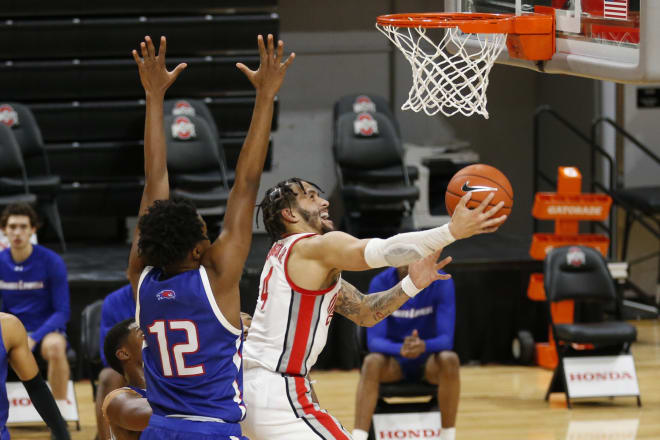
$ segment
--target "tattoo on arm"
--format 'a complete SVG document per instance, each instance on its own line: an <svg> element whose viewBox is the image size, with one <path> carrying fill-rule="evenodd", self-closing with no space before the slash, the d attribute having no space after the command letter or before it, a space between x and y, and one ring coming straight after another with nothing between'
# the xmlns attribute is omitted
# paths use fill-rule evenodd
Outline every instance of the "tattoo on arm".
<svg viewBox="0 0 660 440"><path fill-rule="evenodd" d="M361 326L372 326L388 316L397 309L409 299L401 287L400 283L388 290L368 295L364 295L354 286L342 279L342 285L336 307L335 311Z"/></svg>

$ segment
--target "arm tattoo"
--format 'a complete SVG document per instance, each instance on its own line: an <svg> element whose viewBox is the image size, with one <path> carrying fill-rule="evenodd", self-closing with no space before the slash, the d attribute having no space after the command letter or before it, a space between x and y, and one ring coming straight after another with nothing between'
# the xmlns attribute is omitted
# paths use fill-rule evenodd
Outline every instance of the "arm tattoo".
<svg viewBox="0 0 660 440"><path fill-rule="evenodd" d="M372 326L388 316L397 309L409 299L401 287L400 283L388 290L368 295L364 295L359 290L349 283L342 279L342 285L336 307L335 311L361 326Z"/></svg>

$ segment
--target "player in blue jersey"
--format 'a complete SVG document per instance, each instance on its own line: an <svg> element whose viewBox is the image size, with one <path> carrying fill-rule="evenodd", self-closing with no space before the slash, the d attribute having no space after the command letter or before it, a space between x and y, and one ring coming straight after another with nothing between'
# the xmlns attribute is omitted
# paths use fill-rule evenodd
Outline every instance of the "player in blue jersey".
<svg viewBox="0 0 660 440"><path fill-rule="evenodd" d="M9 406L5 384L9 364L23 383L34 406L42 418L50 428L56 440L66 440L70 438L65 422L61 415L50 391L40 374L34 357L28 345L28 336L22 323L15 316L5 313L0 313L0 358L0 379L1 383L0 390L0 440L8 440L10 436L6 426L8 416Z"/></svg>
<svg viewBox="0 0 660 440"><path fill-rule="evenodd" d="M262 36L257 37L261 63L257 71L252 71L242 64L236 64L257 90L251 124L238 160L235 181L228 200L221 234L212 245L208 238L206 226L191 203L170 200L163 121L163 103L165 92L186 65L181 63L171 72L165 68L165 38L161 37L158 55L149 36L140 46L141 57L133 51L146 97L146 121L144 146L145 184L127 274L137 296L136 318L145 336L143 355L148 400L153 410L149 425L142 435L142 440L207 439L241 439L240 421L246 416L242 393L241 331L239 282L251 244L254 209L260 179L267 151L275 98L294 55L282 62L283 42L274 43L270 34L265 44Z"/></svg>
<svg viewBox="0 0 660 440"><path fill-rule="evenodd" d="M364 360L356 397L357 403L353 435L356 439L366 436L369 430L373 413L377 402L380 383L401 381L418 382L422 380L438 385L437 397L442 421L441 440L453 439L455 435L455 422L459 398L460 385L458 356L453 351L455 319L455 296L453 279L435 281L387 318L367 330L367 342L370 353ZM388 268L372 279L369 292L378 292L393 287L409 274L406 266L398 268Z"/></svg>
<svg viewBox="0 0 660 440"><path fill-rule="evenodd" d="M109 424L110 428L109 432L113 440L131 440L140 438L140 434L147 426L153 411L146 398L146 386L141 353L144 337L134 318L130 318L120 322L110 329L104 342L104 358L107 359L112 369L125 380L126 386L111 391L104 400L102 407L103 416ZM107 436L102 438L107 440Z"/></svg>
<svg viewBox="0 0 660 440"><path fill-rule="evenodd" d="M105 397L112 391L127 385L123 376L110 366L104 352L104 342L109 331L117 324L129 318L134 318L136 306L131 285L127 284L121 288L107 295L103 302L100 326L100 350L101 360L104 367L99 374L96 401L97 434L99 439L107 439L109 436L109 430L108 425L102 413L102 407Z"/></svg>
<svg viewBox="0 0 660 440"><path fill-rule="evenodd" d="M70 313L69 291L66 268L60 256L45 247L31 244L30 237L36 232L37 224L36 212L27 204L14 204L6 207L0 216L0 224L10 243L10 248L0 252L0 291L3 311L15 315L23 324L28 332L28 345L37 357L41 356L48 364L48 379L61 411L65 414L73 408L67 401L67 385L71 374L66 353L67 344L65 332Z"/></svg>

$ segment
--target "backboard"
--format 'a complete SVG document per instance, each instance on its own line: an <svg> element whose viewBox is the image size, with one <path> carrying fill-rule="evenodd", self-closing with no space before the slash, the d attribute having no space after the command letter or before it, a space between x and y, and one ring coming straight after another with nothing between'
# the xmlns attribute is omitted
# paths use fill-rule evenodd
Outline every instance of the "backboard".
<svg viewBox="0 0 660 440"><path fill-rule="evenodd" d="M660 0L445 0L445 12L464 12L526 14L533 12L536 6L549 6L555 8L556 28L556 52L551 60L539 62L511 58L505 50L500 54L496 62L524 67L547 73L559 73L625 83L647 83L660 82Z"/></svg>

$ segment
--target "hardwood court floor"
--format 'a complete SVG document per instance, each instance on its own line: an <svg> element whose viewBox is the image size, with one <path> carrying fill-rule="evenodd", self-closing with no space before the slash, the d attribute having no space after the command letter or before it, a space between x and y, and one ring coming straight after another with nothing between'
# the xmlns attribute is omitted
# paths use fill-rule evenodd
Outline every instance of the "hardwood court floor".
<svg viewBox="0 0 660 440"><path fill-rule="evenodd" d="M634 398L596 399L588 402L576 400L572 410L568 410L562 395L554 395L549 404L542 399L553 372L534 367L501 366L495 365L461 367L462 388L457 427L457 440L575 440L579 439L660 440L660 321L641 321L632 323L638 327L638 341L633 348L643 406L637 409ZM358 371L317 371L312 374L317 394L322 405L342 422L347 429L352 430L358 377ZM93 440L95 432L94 408L91 399L91 387L88 382L82 382L75 385L81 412L81 432L72 431L72 440ZM11 428L12 439L48 439L48 435L42 428Z"/></svg>

